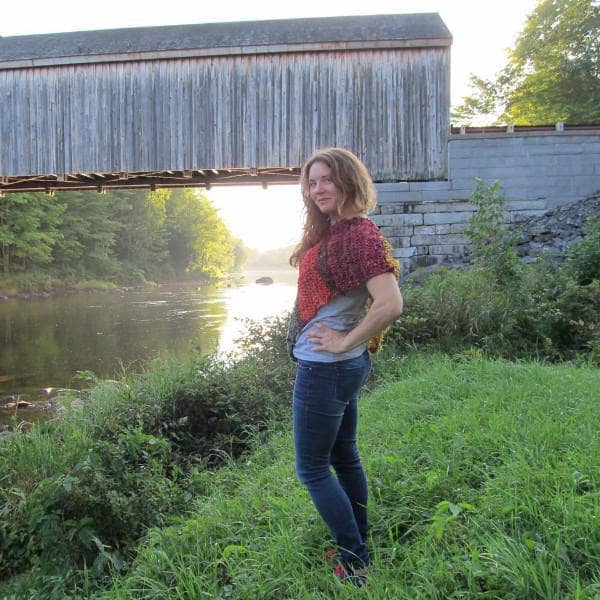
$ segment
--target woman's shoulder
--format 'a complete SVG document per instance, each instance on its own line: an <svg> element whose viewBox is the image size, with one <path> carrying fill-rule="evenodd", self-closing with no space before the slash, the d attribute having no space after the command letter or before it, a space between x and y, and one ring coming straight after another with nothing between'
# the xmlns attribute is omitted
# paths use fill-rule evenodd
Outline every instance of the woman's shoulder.
<svg viewBox="0 0 600 600"><path fill-rule="evenodd" d="M354 235L367 236L379 236L379 227L367 216L360 216L338 222L343 225L342 226L344 232Z"/></svg>

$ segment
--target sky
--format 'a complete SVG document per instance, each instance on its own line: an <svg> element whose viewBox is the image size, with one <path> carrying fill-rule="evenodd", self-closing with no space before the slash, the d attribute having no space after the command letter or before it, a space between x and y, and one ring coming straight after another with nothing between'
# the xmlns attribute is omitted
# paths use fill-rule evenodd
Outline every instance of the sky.
<svg viewBox="0 0 600 600"><path fill-rule="evenodd" d="M170 0L166 3L149 0L103 0L100 5L86 4L78 0L35 0L31 2L8 2L3 6L0 24L0 36L5 36L117 28L214 22L375 14L391 14L421 12L438 12L453 36L451 55L451 93L453 106L460 104L462 98L470 92L468 82L471 73L491 79L502 67L506 59L506 50L512 46L528 15L535 8L536 0L386 0L303 0L296 2L221 0L217 2ZM259 249L288 245L298 240L300 228L300 198L297 186L272 186L266 191L259 187L231 188L213 188L208 194L232 232L249 246ZM268 214L273 215L273 221L263 218Z"/></svg>

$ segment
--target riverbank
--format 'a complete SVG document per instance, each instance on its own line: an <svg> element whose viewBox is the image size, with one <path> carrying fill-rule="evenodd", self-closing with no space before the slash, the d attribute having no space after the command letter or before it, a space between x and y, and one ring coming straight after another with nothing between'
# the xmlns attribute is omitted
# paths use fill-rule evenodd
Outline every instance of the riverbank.
<svg viewBox="0 0 600 600"><path fill-rule="evenodd" d="M242 281L245 273L232 273L220 278L212 278L200 276L181 277L156 281L133 282L127 281L117 282L109 280L95 279L82 279L45 273L28 273L26 274L0 274L0 301L14 299L26 300L36 298L46 298L83 292L106 291L113 291L119 293L164 285L190 284L203 285L209 285L219 283L228 284Z"/></svg>
<svg viewBox="0 0 600 600"><path fill-rule="evenodd" d="M288 431L290 366L279 355L271 364L261 363L259 376L248 362L234 373L201 363L148 375L144 381L102 385L93 392L93 407L72 405L59 424L6 440L0 445L1 517L0 553L4 582L0 584L0 597L88 598L195 597L264 598L352 598L364 593L340 586L321 557L332 542L293 472L292 441ZM370 482L371 534L374 568L366 598L443 598L457 595L524 598L595 597L600 591L600 526L597 521L599 492L600 418L596 409L600 379L599 369L489 360L470 353L449 358L441 355L377 358L375 383L361 401L361 447ZM224 430L224 413L241 428L271 413L266 430L256 427L244 434L243 444L231 446L234 429ZM200 464L191 459L210 446L221 447ZM182 410L165 418L164 408L172 401ZM250 414L266 396L268 412ZM244 399L227 408L220 401L226 397Z"/></svg>

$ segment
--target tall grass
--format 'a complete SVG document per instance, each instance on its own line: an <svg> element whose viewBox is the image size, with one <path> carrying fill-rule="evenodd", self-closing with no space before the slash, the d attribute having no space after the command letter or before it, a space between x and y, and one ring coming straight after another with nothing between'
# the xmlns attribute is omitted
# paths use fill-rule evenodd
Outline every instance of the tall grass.
<svg viewBox="0 0 600 600"><path fill-rule="evenodd" d="M374 566L367 590L357 590L339 585L322 558L331 541L307 496L294 477L291 439L288 433L275 435L252 455L217 472L198 473L196 484L203 493L193 501L191 516L150 532L126 575L118 576L102 598L400 598L596 598L600 593L600 417L596 407L600 397L600 374L596 369L489 361L476 356L451 358L420 356L410 359L395 359L388 367L388 381L362 400L361 447L370 482L371 538Z"/></svg>

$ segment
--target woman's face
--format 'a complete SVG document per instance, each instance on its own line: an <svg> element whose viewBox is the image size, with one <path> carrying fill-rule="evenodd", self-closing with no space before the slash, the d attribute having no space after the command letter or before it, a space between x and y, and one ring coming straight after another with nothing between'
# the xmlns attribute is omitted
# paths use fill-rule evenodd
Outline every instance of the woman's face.
<svg viewBox="0 0 600 600"><path fill-rule="evenodd" d="M343 198L343 191L335 185L330 177L330 169L328 165L323 162L317 161L310 166L308 180L310 198L319 209L323 213L329 216L338 216L338 207L341 203Z"/></svg>

